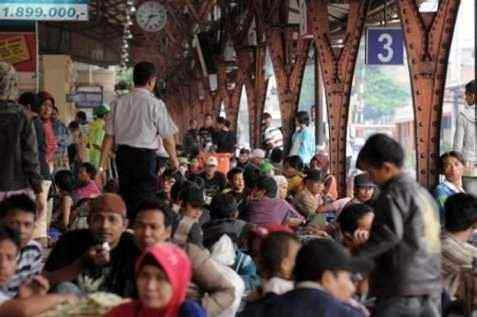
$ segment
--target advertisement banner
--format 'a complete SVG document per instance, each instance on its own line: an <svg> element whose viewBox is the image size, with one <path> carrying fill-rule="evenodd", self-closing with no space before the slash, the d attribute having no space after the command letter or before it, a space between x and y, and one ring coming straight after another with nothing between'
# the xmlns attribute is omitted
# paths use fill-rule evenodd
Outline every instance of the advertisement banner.
<svg viewBox="0 0 477 317"><path fill-rule="evenodd" d="M44 21L87 21L89 17L88 10L88 0L0 0L0 19L5 20L21 20Z"/></svg>
<svg viewBox="0 0 477 317"><path fill-rule="evenodd" d="M0 33L0 61L4 61L13 65L18 72L36 72L37 66L37 49L35 33L29 32L10 32L8 33Z"/></svg>

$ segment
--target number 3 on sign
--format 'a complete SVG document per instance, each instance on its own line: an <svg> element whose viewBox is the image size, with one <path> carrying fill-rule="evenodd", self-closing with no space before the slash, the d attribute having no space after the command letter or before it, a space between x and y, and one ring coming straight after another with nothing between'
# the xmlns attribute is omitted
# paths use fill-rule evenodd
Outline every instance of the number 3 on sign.
<svg viewBox="0 0 477 317"><path fill-rule="evenodd" d="M383 44L383 48L385 52L381 53L380 52L377 56L380 62L384 63L388 63L393 60L394 55L394 51L392 47L393 41L391 34L387 33L383 33L379 36L378 41Z"/></svg>

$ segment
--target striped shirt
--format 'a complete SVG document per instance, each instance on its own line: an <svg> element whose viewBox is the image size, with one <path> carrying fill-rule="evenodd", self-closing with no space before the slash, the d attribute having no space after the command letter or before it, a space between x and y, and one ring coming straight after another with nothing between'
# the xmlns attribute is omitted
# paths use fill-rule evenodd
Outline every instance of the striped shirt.
<svg viewBox="0 0 477 317"><path fill-rule="evenodd" d="M7 287L7 291L12 298L17 295L19 286L34 276L41 273L44 265L42 251L42 246L36 241L32 240L23 248L22 248L15 275L9 282Z"/></svg>

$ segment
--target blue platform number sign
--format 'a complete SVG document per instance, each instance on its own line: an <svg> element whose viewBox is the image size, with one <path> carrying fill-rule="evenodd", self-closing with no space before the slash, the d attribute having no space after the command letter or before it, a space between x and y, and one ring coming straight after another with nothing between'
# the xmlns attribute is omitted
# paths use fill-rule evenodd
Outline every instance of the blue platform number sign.
<svg viewBox="0 0 477 317"><path fill-rule="evenodd" d="M368 65L403 65L404 61L404 42L402 28L371 27L367 29L366 48L366 61Z"/></svg>

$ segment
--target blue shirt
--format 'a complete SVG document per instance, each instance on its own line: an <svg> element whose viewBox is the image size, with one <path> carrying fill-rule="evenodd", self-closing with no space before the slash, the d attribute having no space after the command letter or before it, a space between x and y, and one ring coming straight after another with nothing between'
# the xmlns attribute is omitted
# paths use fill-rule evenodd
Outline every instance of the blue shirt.
<svg viewBox="0 0 477 317"><path fill-rule="evenodd" d="M304 164L309 164L311 160L315 153L315 138L311 128L307 127L302 129L300 128L295 131L292 138L292 148L298 147L297 155L301 158Z"/></svg>

